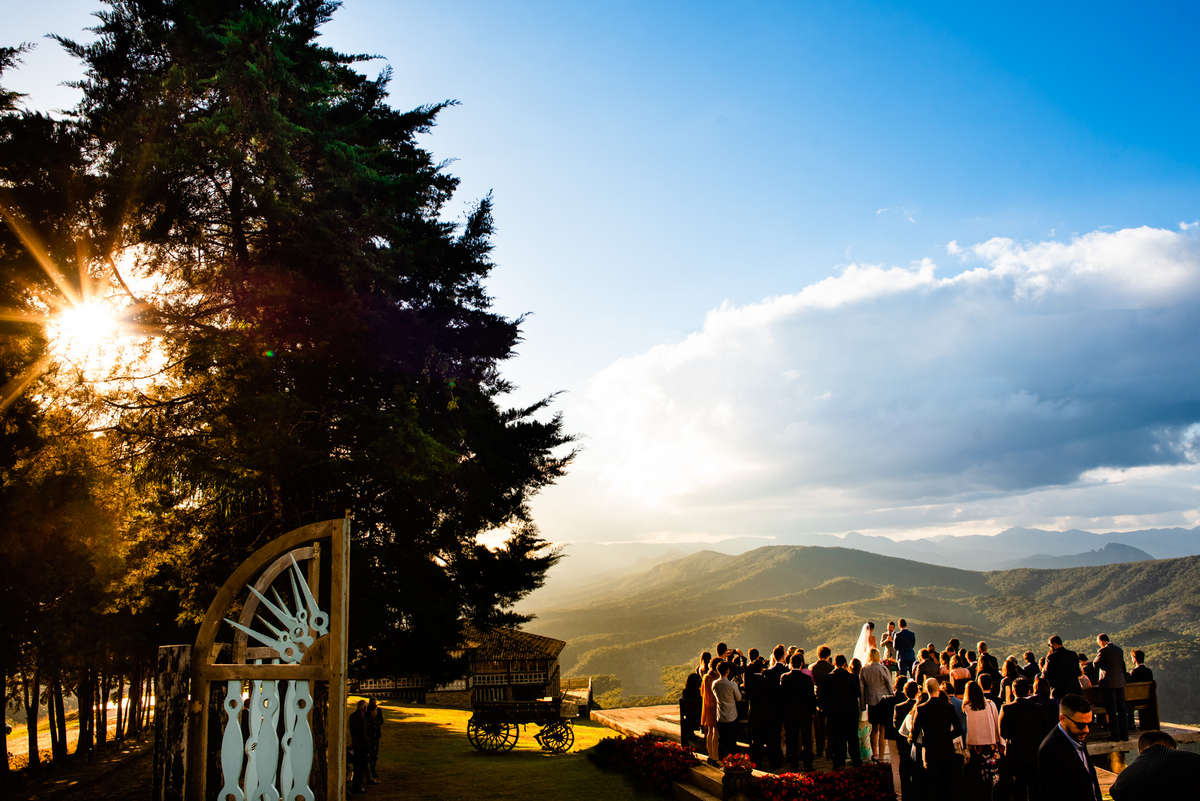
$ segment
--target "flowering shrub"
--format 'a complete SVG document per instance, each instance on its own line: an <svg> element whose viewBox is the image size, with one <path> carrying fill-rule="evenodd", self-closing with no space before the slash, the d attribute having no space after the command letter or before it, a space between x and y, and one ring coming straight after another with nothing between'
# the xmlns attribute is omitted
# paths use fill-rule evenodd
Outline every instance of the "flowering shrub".
<svg viewBox="0 0 1200 801"><path fill-rule="evenodd" d="M890 801L894 798L890 766L884 765L865 765L827 772L799 774L789 773L762 776L756 783L756 794L765 801Z"/></svg>
<svg viewBox="0 0 1200 801"><path fill-rule="evenodd" d="M751 761L748 755L740 753L735 753L727 756L720 762L726 771L735 772L748 772L753 770L755 766Z"/></svg>
<svg viewBox="0 0 1200 801"><path fill-rule="evenodd" d="M588 754L600 767L608 767L632 773L635 779L664 794L670 795L673 782L686 778L689 768L699 763L692 752L682 745L650 734L635 737L604 737Z"/></svg>

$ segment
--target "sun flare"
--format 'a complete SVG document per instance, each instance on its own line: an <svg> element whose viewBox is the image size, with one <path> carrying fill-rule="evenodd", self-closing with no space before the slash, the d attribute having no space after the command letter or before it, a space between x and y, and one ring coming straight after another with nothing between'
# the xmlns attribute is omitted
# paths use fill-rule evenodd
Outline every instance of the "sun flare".
<svg viewBox="0 0 1200 801"><path fill-rule="evenodd" d="M90 374L102 373L113 366L118 357L118 346L122 333L118 316L114 308L100 299L92 299L76 304L69 305L51 319L46 326L51 352L58 360L72 364Z"/></svg>

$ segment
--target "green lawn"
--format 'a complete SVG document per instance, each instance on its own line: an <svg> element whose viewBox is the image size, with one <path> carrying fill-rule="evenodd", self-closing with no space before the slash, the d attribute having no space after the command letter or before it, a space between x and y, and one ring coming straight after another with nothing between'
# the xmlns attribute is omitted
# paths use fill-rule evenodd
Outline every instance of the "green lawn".
<svg viewBox="0 0 1200 801"><path fill-rule="evenodd" d="M544 753L533 738L539 727L531 725L523 728L516 747L508 753L486 754L475 752L466 739L466 725L470 711L418 706L397 706L383 704L385 719L378 768L382 784L369 786L366 799L438 799L442 801L494 799L529 801L591 797L611 801L660 799L660 796L636 789L621 775L598 770L580 751L615 733L589 721L575 722L575 747L570 753L559 755Z"/></svg>

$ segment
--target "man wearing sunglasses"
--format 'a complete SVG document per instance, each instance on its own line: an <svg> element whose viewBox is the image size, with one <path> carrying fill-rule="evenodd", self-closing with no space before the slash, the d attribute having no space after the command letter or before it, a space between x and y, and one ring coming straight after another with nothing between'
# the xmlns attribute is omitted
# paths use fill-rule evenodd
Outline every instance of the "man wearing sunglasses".
<svg viewBox="0 0 1200 801"><path fill-rule="evenodd" d="M1037 757L1037 783L1040 798L1046 801L1100 801L1101 794L1095 769L1088 759L1086 743L1093 717L1091 705L1082 695L1068 694L1060 700L1059 721L1041 743Z"/></svg>

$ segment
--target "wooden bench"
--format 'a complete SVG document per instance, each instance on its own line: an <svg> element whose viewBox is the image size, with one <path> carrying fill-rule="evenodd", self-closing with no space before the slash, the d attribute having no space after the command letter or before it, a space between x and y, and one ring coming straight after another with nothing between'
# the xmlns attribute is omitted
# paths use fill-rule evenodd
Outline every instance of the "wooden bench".
<svg viewBox="0 0 1200 801"><path fill-rule="evenodd" d="M1160 725L1155 681L1128 683L1125 688L1125 699L1127 707L1138 712L1139 727L1144 730L1158 729ZM1108 711L1105 706L1105 695L1101 687L1089 687L1083 693L1095 711L1103 714L1107 723L1108 719ZM1111 722L1107 724L1111 732Z"/></svg>

